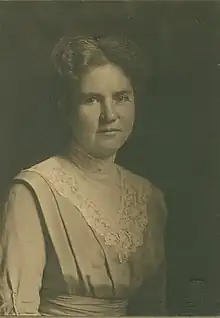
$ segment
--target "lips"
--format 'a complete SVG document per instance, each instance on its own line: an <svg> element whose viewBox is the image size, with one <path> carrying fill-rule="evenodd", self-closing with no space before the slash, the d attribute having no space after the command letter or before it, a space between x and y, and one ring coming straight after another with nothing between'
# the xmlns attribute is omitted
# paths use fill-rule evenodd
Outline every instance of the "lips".
<svg viewBox="0 0 220 318"><path fill-rule="evenodd" d="M99 129L98 132L99 133L115 132L120 131L120 129L116 128L106 127L108 128Z"/></svg>

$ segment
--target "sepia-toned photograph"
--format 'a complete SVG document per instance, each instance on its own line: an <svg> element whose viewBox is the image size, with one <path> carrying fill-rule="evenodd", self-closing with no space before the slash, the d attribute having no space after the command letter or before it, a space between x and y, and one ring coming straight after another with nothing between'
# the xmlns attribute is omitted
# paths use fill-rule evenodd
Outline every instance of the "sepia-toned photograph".
<svg viewBox="0 0 220 318"><path fill-rule="evenodd" d="M0 1L0 249L0 316L93 316L97 317L130 316L215 316L220 314L220 151L220 1L131 1L80 0L72 1L18 1Z"/></svg>

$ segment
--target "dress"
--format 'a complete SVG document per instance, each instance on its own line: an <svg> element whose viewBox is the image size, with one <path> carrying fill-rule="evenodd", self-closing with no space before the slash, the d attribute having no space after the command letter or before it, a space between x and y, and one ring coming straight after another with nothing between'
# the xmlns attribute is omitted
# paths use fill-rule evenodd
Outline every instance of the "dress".
<svg viewBox="0 0 220 318"><path fill-rule="evenodd" d="M164 314L165 288L164 231L166 220L166 209L162 192L145 179L113 163L107 170L111 174L116 171L120 176L121 195L118 202L114 198L116 192L112 192L112 200L110 190L105 184L105 174L92 181L89 174L85 176L78 166L71 163L63 157L55 156L44 161L29 169L20 173L15 179L11 188L3 213L1 244L0 301L0 315L54 315L91 316L157 315ZM51 206L53 196L54 211ZM43 218L46 214L51 220ZM114 206L119 208L112 212Z"/></svg>

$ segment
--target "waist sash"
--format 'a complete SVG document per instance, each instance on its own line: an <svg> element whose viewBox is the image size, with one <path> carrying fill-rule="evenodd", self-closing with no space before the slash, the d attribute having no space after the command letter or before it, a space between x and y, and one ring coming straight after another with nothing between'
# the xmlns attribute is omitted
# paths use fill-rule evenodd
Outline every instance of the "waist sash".
<svg viewBox="0 0 220 318"><path fill-rule="evenodd" d="M126 312L127 300L125 299L105 299L89 297L84 297L78 296L72 295L74 296L59 296L52 299L44 297L42 297L40 308L40 314L48 316L54 315L87 316L125 316Z"/></svg>

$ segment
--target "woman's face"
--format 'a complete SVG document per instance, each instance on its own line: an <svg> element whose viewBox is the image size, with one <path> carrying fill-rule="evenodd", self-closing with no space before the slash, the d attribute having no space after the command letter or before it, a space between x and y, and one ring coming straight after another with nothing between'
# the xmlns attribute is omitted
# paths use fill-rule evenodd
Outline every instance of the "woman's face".
<svg viewBox="0 0 220 318"><path fill-rule="evenodd" d="M85 74L80 81L79 90L79 94L73 116L71 120L74 139L80 147L83 147L86 152L95 157L102 158L107 158L115 154L120 147L125 143L132 131L135 115L135 106L133 89L129 80L120 68L111 64L107 64L92 69Z"/></svg>

